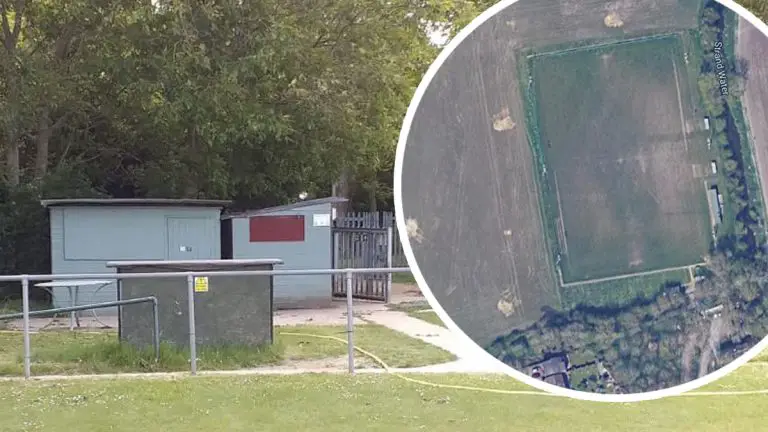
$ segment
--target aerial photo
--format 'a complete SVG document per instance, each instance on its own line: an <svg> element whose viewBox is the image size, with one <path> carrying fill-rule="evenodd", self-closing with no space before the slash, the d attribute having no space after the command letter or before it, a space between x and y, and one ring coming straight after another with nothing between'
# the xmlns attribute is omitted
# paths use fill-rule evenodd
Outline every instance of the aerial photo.
<svg viewBox="0 0 768 432"><path fill-rule="evenodd" d="M709 374L738 358L768 334L768 262L765 217L768 165L768 37L715 0L520 0L486 21L457 46L428 85L414 116L402 162L402 208L415 260L433 295L458 327L496 358L528 375L562 387L596 393L638 393L669 388Z"/></svg>

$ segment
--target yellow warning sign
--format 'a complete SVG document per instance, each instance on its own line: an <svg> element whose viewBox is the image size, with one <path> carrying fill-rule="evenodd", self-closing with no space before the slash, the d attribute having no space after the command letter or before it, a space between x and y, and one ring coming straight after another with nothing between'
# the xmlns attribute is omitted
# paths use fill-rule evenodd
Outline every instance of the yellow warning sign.
<svg viewBox="0 0 768 432"><path fill-rule="evenodd" d="M208 292L209 288L209 284L208 277L195 277L194 284L194 288L195 292Z"/></svg>

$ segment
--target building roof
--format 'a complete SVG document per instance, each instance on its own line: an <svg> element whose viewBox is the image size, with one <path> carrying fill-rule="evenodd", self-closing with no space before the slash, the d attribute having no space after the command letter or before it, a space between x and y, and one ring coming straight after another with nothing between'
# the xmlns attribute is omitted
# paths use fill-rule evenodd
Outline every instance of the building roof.
<svg viewBox="0 0 768 432"><path fill-rule="evenodd" d="M221 267L232 267L252 265L279 265L285 262L280 259L227 259L225 260L155 260L133 261L110 261L106 263L106 267L152 267L175 266L181 266L179 267L201 265Z"/></svg>
<svg viewBox="0 0 768 432"><path fill-rule="evenodd" d="M568 366L568 359L564 356L555 356L548 359L539 362L531 366L538 367L542 369L542 374L546 376L557 373L563 373L567 372Z"/></svg>
<svg viewBox="0 0 768 432"><path fill-rule="evenodd" d="M547 376L544 381L548 383L556 385L561 387L570 388L570 387L567 375L564 373L558 373L553 375Z"/></svg>
<svg viewBox="0 0 768 432"><path fill-rule="evenodd" d="M231 204L231 201L219 200L179 199L161 199L157 198L127 199L122 199L108 198L106 199L62 199L42 200L41 203L44 207L73 207L96 206L115 206L138 207L156 206L165 207L214 207L223 208Z"/></svg>
<svg viewBox="0 0 768 432"><path fill-rule="evenodd" d="M221 219L228 219L254 216L278 212L285 211L289 211L311 206L327 204L333 204L344 203L348 201L348 199L341 197L327 197L323 198L300 201L290 204L259 209L250 210L239 212L235 212L223 215Z"/></svg>

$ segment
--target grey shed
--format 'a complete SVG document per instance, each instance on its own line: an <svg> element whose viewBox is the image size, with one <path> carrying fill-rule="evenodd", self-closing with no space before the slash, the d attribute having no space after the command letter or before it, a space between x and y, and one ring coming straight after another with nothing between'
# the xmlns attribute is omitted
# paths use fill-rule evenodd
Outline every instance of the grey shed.
<svg viewBox="0 0 768 432"><path fill-rule="evenodd" d="M180 199L62 199L58 200L45 200L40 203L49 209L50 219L52 274L75 274L114 273L115 269L106 266L108 261L221 259L220 219L222 210L229 201ZM77 303L84 304L117 300L116 284L112 283L101 287L83 287L78 290ZM53 288L53 307L70 306L71 299L66 288ZM98 311L100 315L116 314L116 309Z"/></svg>
<svg viewBox="0 0 768 432"><path fill-rule="evenodd" d="M332 230L334 215L334 205L346 202L346 198L334 197L318 199L302 201L287 205L224 215L222 223L222 256L226 259L264 259L278 257L284 261L279 270L312 269L333 269L333 253ZM332 301L332 275L310 275L292 276L274 276L274 306L281 309L319 307L329 307Z"/></svg>

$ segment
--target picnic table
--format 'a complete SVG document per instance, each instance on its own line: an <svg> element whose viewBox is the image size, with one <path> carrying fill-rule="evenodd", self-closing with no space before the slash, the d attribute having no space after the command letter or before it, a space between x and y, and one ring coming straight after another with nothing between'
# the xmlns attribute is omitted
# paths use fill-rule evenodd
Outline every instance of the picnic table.
<svg viewBox="0 0 768 432"><path fill-rule="evenodd" d="M68 288L71 306L76 306L80 287L98 287L97 290L109 284L115 282L110 280L61 280L59 281L55 281L39 283L35 284L35 286L43 288ZM70 330L74 330L75 326L79 328L80 324L79 320L78 313L73 311L74 312L70 312Z"/></svg>

